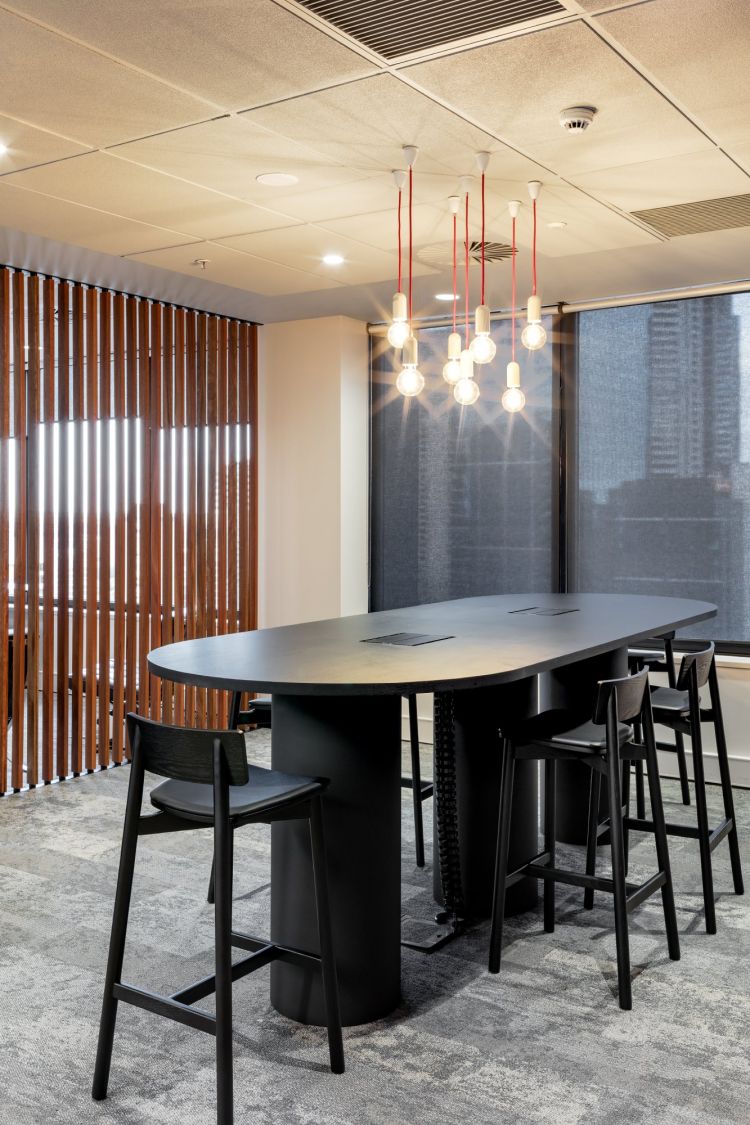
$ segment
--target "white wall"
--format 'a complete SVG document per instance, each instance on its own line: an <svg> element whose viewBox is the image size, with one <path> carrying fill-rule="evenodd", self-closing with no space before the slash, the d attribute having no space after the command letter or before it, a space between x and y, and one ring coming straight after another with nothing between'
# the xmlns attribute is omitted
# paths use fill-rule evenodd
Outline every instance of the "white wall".
<svg viewBox="0 0 750 1125"><path fill-rule="evenodd" d="M368 521L369 342L365 323L344 316L267 325L259 330L259 625L280 625L368 611Z"/></svg>

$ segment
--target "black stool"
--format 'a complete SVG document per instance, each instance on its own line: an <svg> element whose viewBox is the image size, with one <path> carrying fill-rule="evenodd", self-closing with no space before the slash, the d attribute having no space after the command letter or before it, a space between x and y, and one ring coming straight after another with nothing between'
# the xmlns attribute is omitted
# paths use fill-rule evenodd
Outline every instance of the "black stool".
<svg viewBox="0 0 750 1125"><path fill-rule="evenodd" d="M670 959L679 960L679 942L655 746L647 671L629 677L599 682L592 721L571 728L571 715L563 711L546 712L503 734L503 759L489 963L490 972L499 973L506 890L528 876L544 879L544 931L554 931L554 884L558 882L612 893L614 902L620 1008L632 1008L631 978L627 915L651 895L661 889ZM622 816L613 818L611 825L612 879L596 878L589 849L586 874L555 868L555 825L556 765L559 760L580 760L592 769L592 807L595 826L601 779L606 778L611 809L622 809L621 762L641 755L644 748L632 745L630 729L622 720L640 719L645 735L645 756L655 828L658 872L640 886L627 883ZM545 761L544 851L514 871L507 871L510 836L515 759Z"/></svg>
<svg viewBox="0 0 750 1125"><path fill-rule="evenodd" d="M132 760L92 1093L96 1101L107 1095L118 1001L124 1001L216 1036L217 1123L231 1125L233 1118L232 1039L232 983L276 959L306 966L313 962L321 967L326 1005L331 1070L339 1074L345 1071L336 974L332 945L321 802L326 780L293 776L248 765L244 736L237 731L211 731L165 726L129 713L127 721ZM216 880L215 934L215 973L166 997L122 983L121 976L138 835L213 827ZM309 819L321 956L299 951L232 931L233 830L246 824L296 818ZM170 778L151 792L151 802L160 811L146 816L141 815L145 770ZM192 1005L213 993L216 997L216 1016ZM251 954L232 965L232 947L246 950Z"/></svg>
<svg viewBox="0 0 750 1125"><path fill-rule="evenodd" d="M645 668L651 673L659 672L666 673L669 687L676 688L676 675L673 645L675 633L670 632L659 637L645 640L643 647L630 648L628 654L631 673ZM657 742L657 748L676 753L681 790L682 803L687 806L691 804L687 762L682 732L675 731L673 744ZM645 819L645 800L643 770L643 764L637 761L635 768L637 814L640 819ZM636 740L640 741L640 732L636 729Z"/></svg>
<svg viewBox="0 0 750 1125"><path fill-rule="evenodd" d="M419 734L416 695L407 695L409 719L411 762L411 776L401 778L401 786L412 790L415 828L416 858L416 866L425 867L424 835L422 809L422 803L433 796L434 786L433 781L422 781L419 751ZM272 702L270 698L251 699L247 711L240 711L240 694L234 693L230 715L230 726L247 725L253 724L263 728L270 728L272 724ZM209 902L212 894L209 888Z"/></svg>
<svg viewBox="0 0 750 1125"><path fill-rule="evenodd" d="M654 721L669 728L678 736L688 735L691 739L697 820L697 826L666 824L667 834L698 839L699 843L706 926L707 933L716 933L716 926L712 863L712 852L727 837L735 894L742 895L744 889L727 749L715 659L715 645L709 642L703 650L683 656L675 688L655 688L651 694ZM712 830L708 819L701 724L711 722L714 727L725 817ZM653 832L653 823L638 815L638 819L626 819L625 826ZM701 708L700 689L708 683L711 707ZM675 751L674 744L657 742L658 749Z"/></svg>

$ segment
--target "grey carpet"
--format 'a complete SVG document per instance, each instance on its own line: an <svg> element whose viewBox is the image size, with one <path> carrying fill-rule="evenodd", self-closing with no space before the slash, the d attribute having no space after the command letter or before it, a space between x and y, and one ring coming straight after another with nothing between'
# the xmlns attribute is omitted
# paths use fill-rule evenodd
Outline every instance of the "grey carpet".
<svg viewBox="0 0 750 1125"><path fill-rule="evenodd" d="M403 952L403 1004L387 1020L346 1031L347 1073L340 1077L329 1074L324 1032L296 1025L270 1009L267 970L235 985L235 1121L263 1125L385 1125L471 1121L472 1125L596 1125L741 1125L750 1123L750 897L733 896L725 843L715 853L719 934L704 933L696 842L671 839L682 950L681 963L668 961L658 895L631 917L634 1010L624 1014L617 1006L611 902L601 895L593 913L582 911L580 890L558 888L556 934L544 935L539 910L509 921L502 976L490 977L486 970L488 927L485 923L433 956ZM214 1117L213 1039L124 1005L120 1007L109 1100L95 1105L89 1093L128 770L122 768L0 801L0 1121L5 1125L78 1125L94 1122L210 1125ZM212 914L204 899L212 845L208 833L144 838L141 842L125 969L128 980L169 992L211 971ZM268 830L261 828L238 832L235 895L236 926L250 932L267 933L269 905ZM403 910L409 917L432 916L431 865L421 872L414 865L410 793L403 793ZM750 877L750 792L736 792L746 871ZM633 877L653 868L652 838L640 836L631 856ZM665 782L669 818L695 815L677 804L677 786ZM263 731L249 738L253 759L267 761L268 736ZM713 814L720 813L720 793L711 788ZM429 842L431 806L424 805Z"/></svg>

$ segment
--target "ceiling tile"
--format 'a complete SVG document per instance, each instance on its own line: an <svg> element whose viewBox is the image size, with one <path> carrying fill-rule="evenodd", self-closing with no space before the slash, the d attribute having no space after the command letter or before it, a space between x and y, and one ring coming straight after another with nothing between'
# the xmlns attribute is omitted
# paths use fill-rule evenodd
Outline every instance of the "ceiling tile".
<svg viewBox="0 0 750 1125"><path fill-rule="evenodd" d="M719 149L710 150L588 173L576 177L576 182L588 191L626 211L660 207L750 192L750 176L744 173Z"/></svg>
<svg viewBox="0 0 750 1125"><path fill-rule="evenodd" d="M420 150L415 170L422 173L461 175L475 172L475 153L481 149L499 154L493 158L493 165L502 163L508 176L531 178L537 168L531 162L508 149L497 140L391 75L381 75L342 87L319 92L306 97L255 110L246 115L253 122L302 144L307 144L337 161L354 169L387 171L404 166L402 145L415 144Z"/></svg>
<svg viewBox="0 0 750 1125"><path fill-rule="evenodd" d="M748 62L750 50L750 15L746 0L657 0L649 4L611 13L601 18L601 25L698 119L723 143L747 142L750 114L750 82L748 78Z"/></svg>
<svg viewBox="0 0 750 1125"><path fill-rule="evenodd" d="M373 247L397 249L396 210L392 208L381 212L332 219L320 224L328 231ZM413 210L415 248L450 238L452 228L449 210L426 204L418 204ZM402 233L405 265L408 233L404 212Z"/></svg>
<svg viewBox="0 0 750 1125"><path fill-rule="evenodd" d="M221 0L220 4L197 0L129 0L122 4L95 0L23 0L22 11L59 30L229 110L262 104L370 73L376 68L353 51L332 39L296 15L268 0Z"/></svg>
<svg viewBox="0 0 750 1125"><path fill-rule="evenodd" d="M696 150L711 143L595 34L582 21L507 40L408 69L405 73L425 88L561 176L569 176L575 173ZM558 123L561 109L582 104L597 106L599 113L587 132L576 136L565 133Z"/></svg>
<svg viewBox="0 0 750 1125"><path fill-rule="evenodd" d="M246 115L223 117L192 126L125 144L111 150L114 155L203 186L273 209L278 209L288 198L330 189L363 177L365 173L340 164L308 147L269 132L253 124ZM268 172L292 173L299 178L299 184L286 188L264 186L256 182L256 176Z"/></svg>
<svg viewBox="0 0 750 1125"><path fill-rule="evenodd" d="M0 116L0 142L9 150L0 156L0 176L28 167L64 158L85 152L85 147L44 130L38 129L12 118Z"/></svg>
<svg viewBox="0 0 750 1125"><path fill-rule="evenodd" d="M25 20L0 8L0 41L3 45L2 88L0 95L0 112L19 118L89 146L106 145L200 120L212 114L212 107L203 102ZM111 11L115 5L101 5L103 11Z"/></svg>
<svg viewBox="0 0 750 1125"><path fill-rule="evenodd" d="M246 235L224 240L222 244L286 265L309 271L324 279L347 285L356 285L398 278L398 258L394 248L392 252L356 241L341 234L311 226L299 226L286 230ZM339 266L326 266L321 259L327 253L338 253L345 259ZM432 271L423 267L415 267L415 273L424 274ZM386 246L394 246L390 241Z"/></svg>
<svg viewBox="0 0 750 1125"><path fill-rule="evenodd" d="M192 276L198 275L205 280L231 286L267 296L274 296L342 287L337 281L325 279L261 259L214 242L199 242L185 246L129 255L134 260ZM205 272L193 263L199 259L207 259Z"/></svg>
<svg viewBox="0 0 750 1125"><path fill-rule="evenodd" d="M107 153L97 152L7 176L8 182L40 192L152 224L171 227L196 238L213 238L288 225L290 220L283 216L136 165Z"/></svg>
<svg viewBox="0 0 750 1125"><path fill-rule="evenodd" d="M55 199L13 186L4 177L0 182L0 214L4 226L83 247L117 255L146 250L190 241L189 237L170 229L158 228L60 200Z"/></svg>

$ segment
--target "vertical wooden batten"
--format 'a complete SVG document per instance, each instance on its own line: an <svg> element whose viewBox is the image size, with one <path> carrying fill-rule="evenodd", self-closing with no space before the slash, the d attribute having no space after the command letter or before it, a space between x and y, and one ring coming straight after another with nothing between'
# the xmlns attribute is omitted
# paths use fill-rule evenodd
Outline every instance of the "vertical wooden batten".
<svg viewBox="0 0 750 1125"><path fill-rule="evenodd" d="M184 638L255 627L254 526L254 365L255 329L243 323L2 266L0 270L0 640L0 795L121 763L126 755L125 714L132 709L167 722L224 726L228 716L227 694L168 685L147 673L148 650Z"/></svg>

